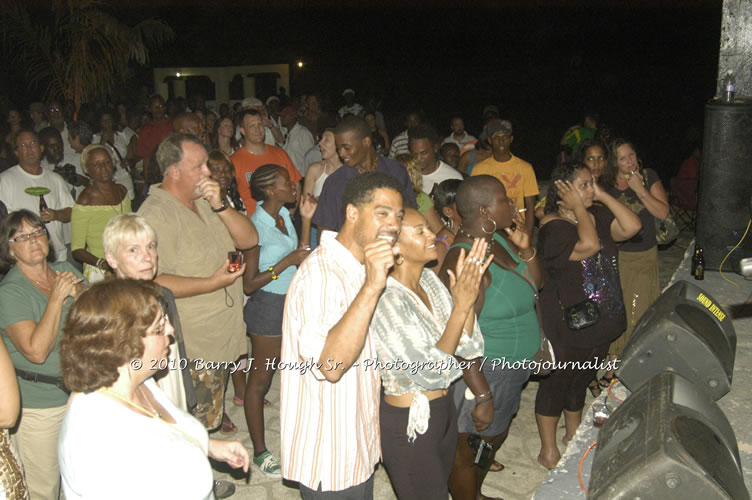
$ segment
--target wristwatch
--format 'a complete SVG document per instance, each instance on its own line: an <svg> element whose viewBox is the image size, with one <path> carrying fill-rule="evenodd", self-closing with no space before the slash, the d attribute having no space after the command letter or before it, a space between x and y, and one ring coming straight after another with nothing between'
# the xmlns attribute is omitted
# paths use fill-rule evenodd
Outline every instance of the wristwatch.
<svg viewBox="0 0 752 500"><path fill-rule="evenodd" d="M215 213L219 213L227 209L228 207L227 201L223 199L222 201L222 205L221 207L216 209L212 208L212 211Z"/></svg>

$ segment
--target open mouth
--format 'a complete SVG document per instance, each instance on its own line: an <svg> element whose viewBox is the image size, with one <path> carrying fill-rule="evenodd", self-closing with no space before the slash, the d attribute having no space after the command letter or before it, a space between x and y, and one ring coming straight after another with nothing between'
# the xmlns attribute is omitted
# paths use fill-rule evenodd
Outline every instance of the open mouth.
<svg viewBox="0 0 752 500"><path fill-rule="evenodd" d="M396 241L396 235L386 233L378 234L378 238L386 241L391 245L393 246Z"/></svg>

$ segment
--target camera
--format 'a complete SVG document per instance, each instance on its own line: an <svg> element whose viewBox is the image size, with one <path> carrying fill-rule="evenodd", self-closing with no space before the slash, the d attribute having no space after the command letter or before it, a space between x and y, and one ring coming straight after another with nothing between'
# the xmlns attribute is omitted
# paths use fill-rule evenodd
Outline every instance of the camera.
<svg viewBox="0 0 752 500"><path fill-rule="evenodd" d="M481 468L489 468L494 458L494 453L493 446L482 439L484 438L477 434L471 434L468 438L468 444L473 452L474 454L474 463Z"/></svg>
<svg viewBox="0 0 752 500"><path fill-rule="evenodd" d="M228 272L234 272L239 271L243 264L244 260L242 252L238 251L232 251L228 252L228 256L229 264L227 268Z"/></svg>

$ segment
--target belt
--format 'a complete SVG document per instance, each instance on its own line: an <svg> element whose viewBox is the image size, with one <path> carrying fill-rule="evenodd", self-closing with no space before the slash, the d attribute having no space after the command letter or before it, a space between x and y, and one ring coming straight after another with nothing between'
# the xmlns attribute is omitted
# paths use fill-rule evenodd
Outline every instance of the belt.
<svg viewBox="0 0 752 500"><path fill-rule="evenodd" d="M16 375L21 378L28 381L50 384L55 386L67 393L71 393L65 385L62 377L58 377L31 372L26 371L16 368Z"/></svg>

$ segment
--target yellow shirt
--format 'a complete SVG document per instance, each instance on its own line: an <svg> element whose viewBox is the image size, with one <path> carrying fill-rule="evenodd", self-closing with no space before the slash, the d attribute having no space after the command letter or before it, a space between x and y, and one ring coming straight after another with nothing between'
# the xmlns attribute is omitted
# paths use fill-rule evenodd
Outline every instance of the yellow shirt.
<svg viewBox="0 0 752 500"><path fill-rule="evenodd" d="M521 209L525 208L524 198L530 196L537 196L539 192L537 181L533 168L531 164L513 155L510 160L503 162L496 161L492 156L476 165L472 171L471 176L484 175L490 175L500 180L505 186L507 196L514 201L517 208Z"/></svg>
<svg viewBox="0 0 752 500"><path fill-rule="evenodd" d="M104 258L104 251L102 237L105 225L116 215L127 214L132 211L130 199L126 195L119 205L85 205L73 204L71 219L71 250L84 249L98 258Z"/></svg>

